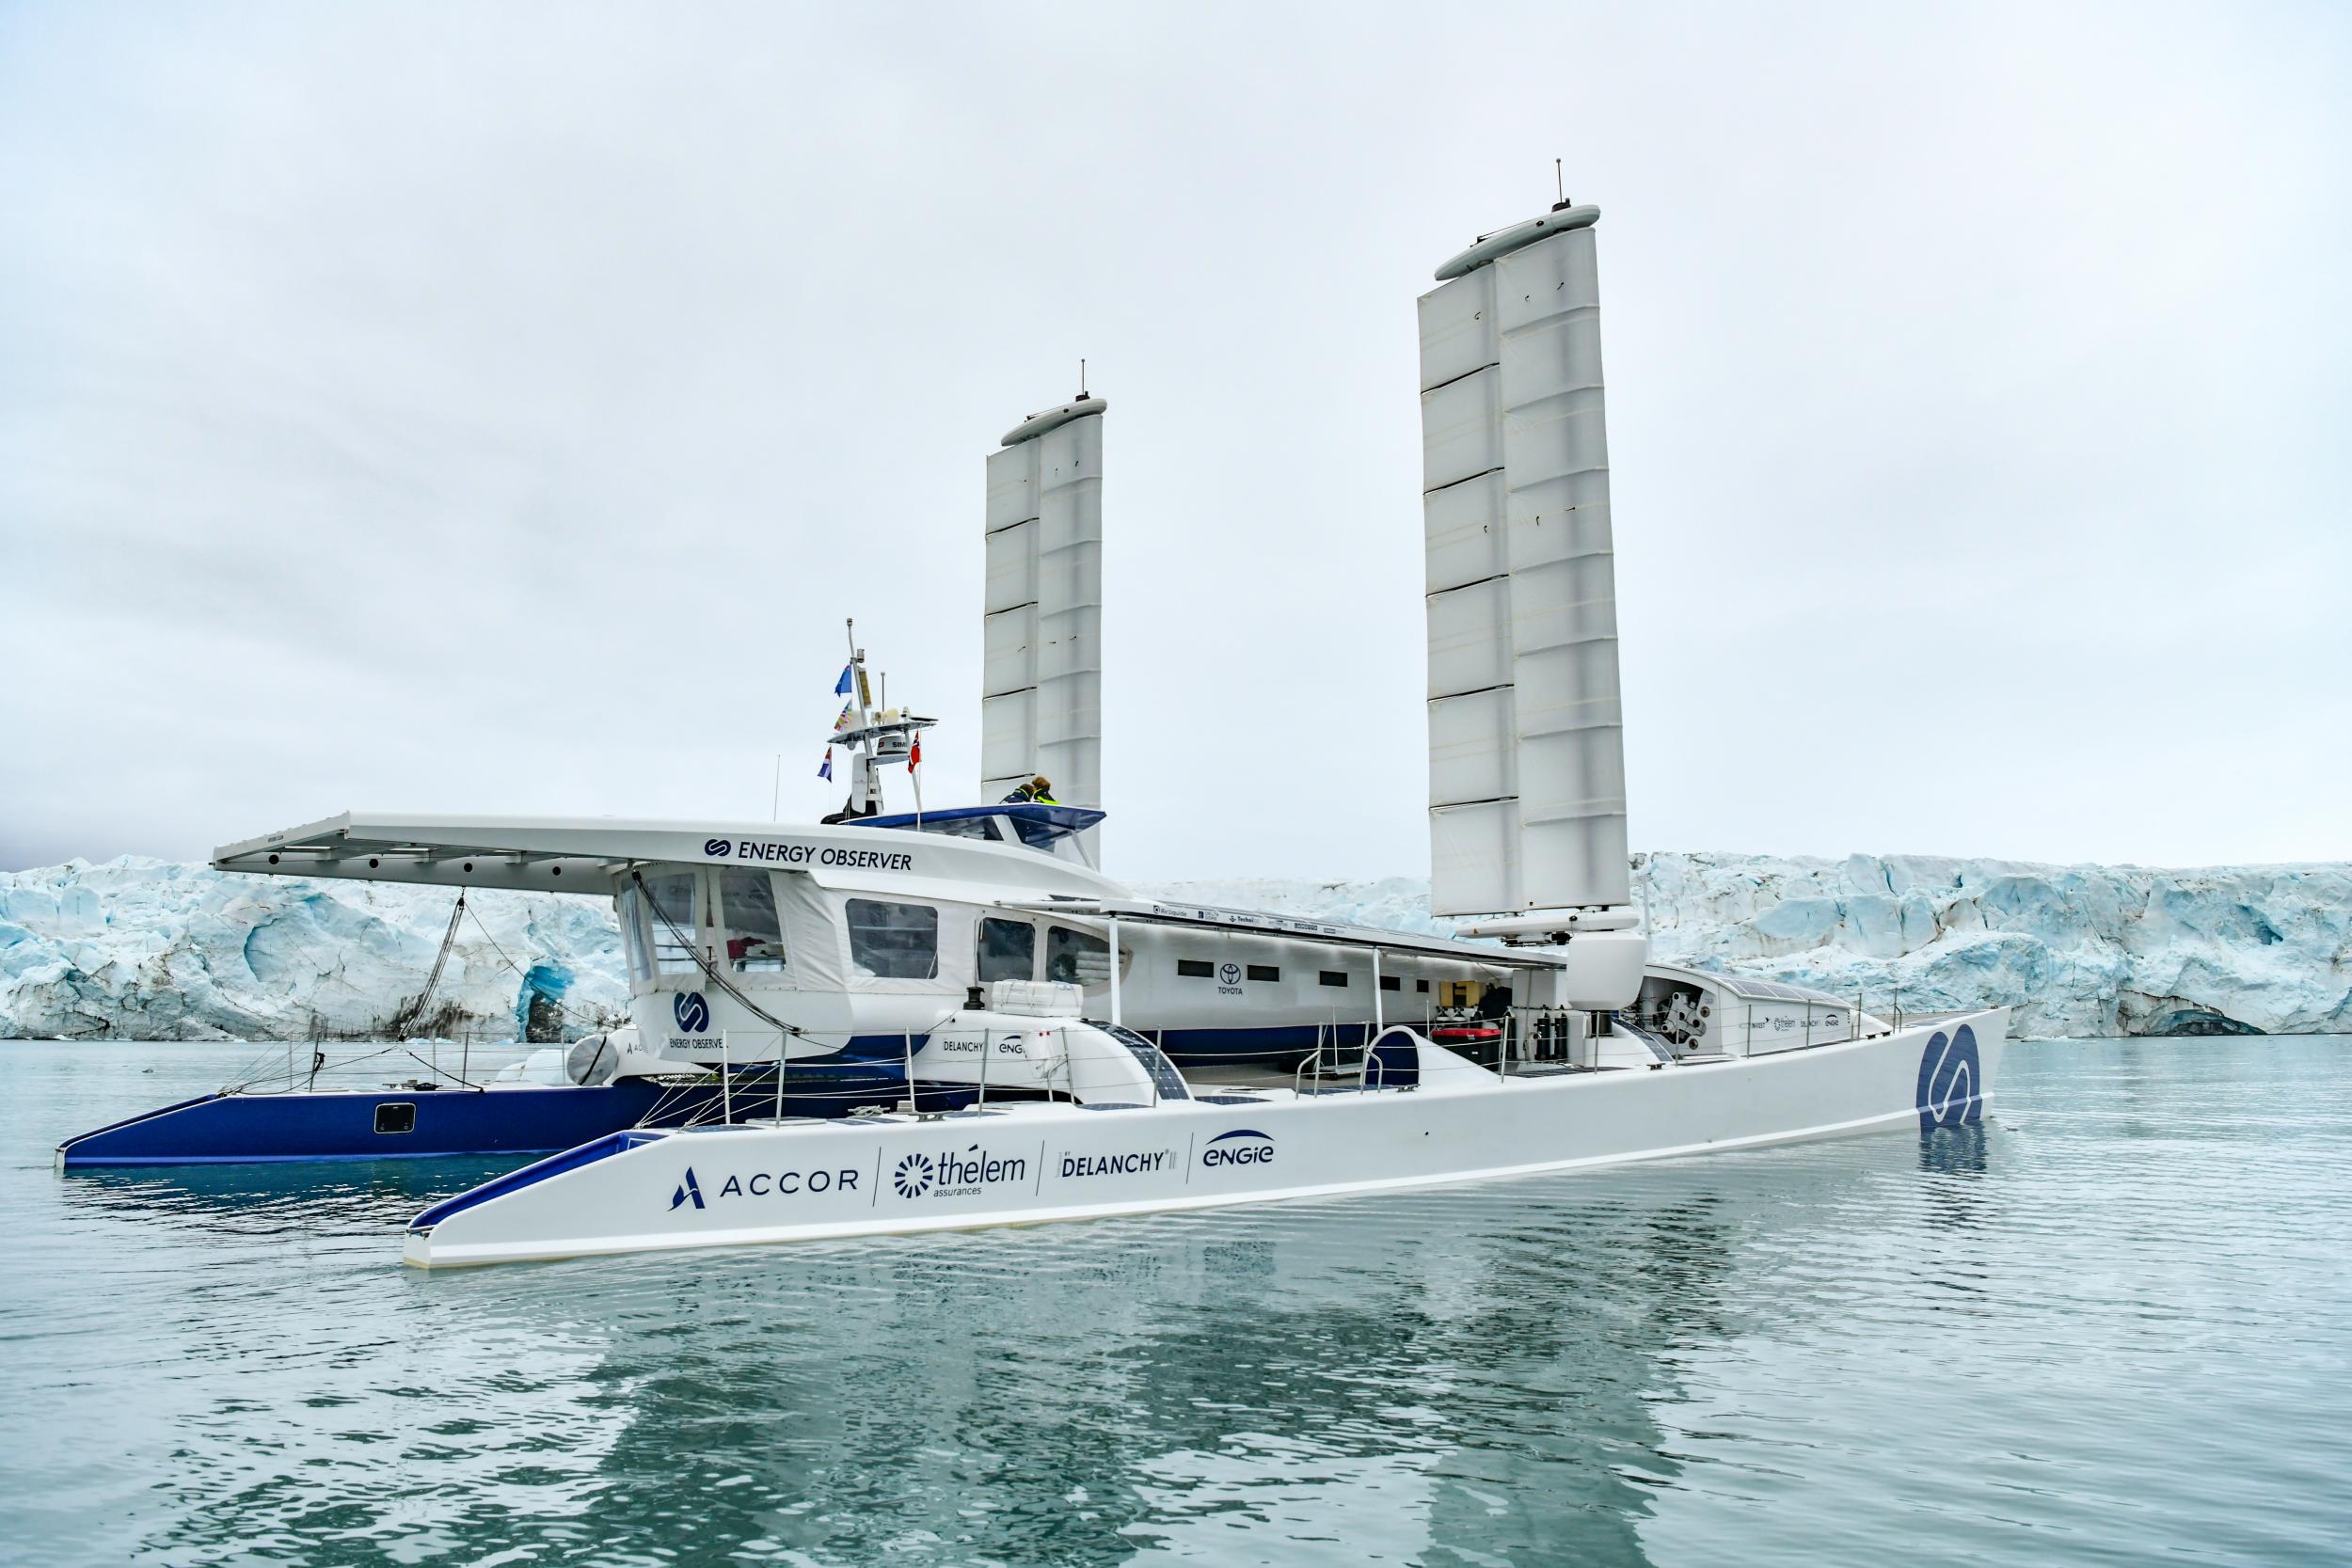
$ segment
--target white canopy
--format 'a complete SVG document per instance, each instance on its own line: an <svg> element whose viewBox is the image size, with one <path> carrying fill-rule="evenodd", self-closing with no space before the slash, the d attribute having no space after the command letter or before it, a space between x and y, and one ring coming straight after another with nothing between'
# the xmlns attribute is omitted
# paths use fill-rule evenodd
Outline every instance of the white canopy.
<svg viewBox="0 0 2352 1568"><path fill-rule="evenodd" d="M905 883L953 883L982 902L1010 892L1086 897L1123 896L1124 888L1082 865L1017 845L854 824L820 825L516 816L464 817L414 814L353 812L215 849L211 863L219 870L611 895L614 875L654 863L728 865L804 872L825 886L893 888Z"/></svg>

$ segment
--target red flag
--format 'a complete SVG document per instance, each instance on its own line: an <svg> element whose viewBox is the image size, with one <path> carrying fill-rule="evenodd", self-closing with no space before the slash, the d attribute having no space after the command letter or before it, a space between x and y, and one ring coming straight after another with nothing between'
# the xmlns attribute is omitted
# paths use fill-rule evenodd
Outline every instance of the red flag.
<svg viewBox="0 0 2352 1568"><path fill-rule="evenodd" d="M921 745L919 732L914 738L910 752L908 765L911 772L921 763Z"/></svg>

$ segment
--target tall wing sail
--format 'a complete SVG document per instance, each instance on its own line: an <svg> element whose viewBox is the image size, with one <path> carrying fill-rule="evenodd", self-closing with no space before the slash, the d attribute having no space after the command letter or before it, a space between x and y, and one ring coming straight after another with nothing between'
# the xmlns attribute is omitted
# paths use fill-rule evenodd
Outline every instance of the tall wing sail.
<svg viewBox="0 0 2352 1568"><path fill-rule="evenodd" d="M1453 916L1626 905L1630 897L1595 234L1598 208L1576 205L1487 237L1438 270L1441 285L1419 300L1424 467L1433 913Z"/></svg>
<svg viewBox="0 0 2352 1568"><path fill-rule="evenodd" d="M1101 496L1104 399L1088 397L1028 419L1008 434L988 461L981 766L985 799L996 800L1039 773L1049 778L1061 803L1101 808Z"/></svg>

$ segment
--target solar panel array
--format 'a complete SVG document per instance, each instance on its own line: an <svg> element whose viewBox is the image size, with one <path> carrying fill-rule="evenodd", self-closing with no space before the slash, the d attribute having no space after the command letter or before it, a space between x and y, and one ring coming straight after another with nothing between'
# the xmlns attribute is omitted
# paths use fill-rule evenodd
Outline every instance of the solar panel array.
<svg viewBox="0 0 2352 1568"><path fill-rule="evenodd" d="M1727 992L1743 1000L1778 1000L1846 1006L1839 998L1821 992L1777 982L1739 975L1723 974L1710 977Z"/></svg>

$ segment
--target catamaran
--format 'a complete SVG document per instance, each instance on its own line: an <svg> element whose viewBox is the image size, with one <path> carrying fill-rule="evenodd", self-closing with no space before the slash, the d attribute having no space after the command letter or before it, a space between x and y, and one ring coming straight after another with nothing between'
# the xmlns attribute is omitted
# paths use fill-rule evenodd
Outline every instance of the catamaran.
<svg viewBox="0 0 2352 1568"><path fill-rule="evenodd" d="M1068 404L1018 426L991 459L983 772L993 785L1048 772L1080 803L867 816L880 737L865 748L841 819L812 827L346 816L220 850L223 868L592 893L616 900L630 971L632 1026L564 1055L564 1087L501 1086L372 1102L409 1136L455 1101L634 1087L662 1106L426 1211L407 1229L406 1259L432 1266L1076 1218L1349 1193L1619 1163L1915 1125L1925 1132L1980 1119L2006 1040L2006 1010L1890 1022L1846 999L1651 960L1630 900L1593 208L1565 202L1451 258L1420 303L1433 913L1459 923L1449 939L1141 898L1099 870L1100 407ZM1235 1060L1279 1069L1236 1080Z"/></svg>
<svg viewBox="0 0 2352 1568"><path fill-rule="evenodd" d="M1204 1091L1119 1016L1089 1022L1081 991L980 991L930 1033L909 1077L1016 1086L1027 1096L929 1112L916 1104L829 1121L752 1114L700 1126L628 1131L518 1171L426 1210L407 1228L406 1260L435 1266L1069 1219L1344 1194L1573 1168L1915 1125L1927 1132L1979 1120L2006 1037L2004 1009L1901 1025L1803 991L1649 961L1630 904L1595 236L1598 209L1564 202L1535 219L1482 238L1438 269L1438 287L1421 298L1433 911L1503 944L1487 961L1510 967L1509 1029L1489 1065L1406 1022L1377 1026L1352 1080ZM1038 905L1041 912L1183 924L1184 914L1073 893ZM1387 941L1366 942L1376 985ZM1183 961L1172 942L1151 949L1156 961Z"/></svg>

